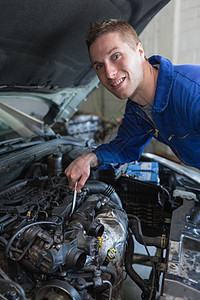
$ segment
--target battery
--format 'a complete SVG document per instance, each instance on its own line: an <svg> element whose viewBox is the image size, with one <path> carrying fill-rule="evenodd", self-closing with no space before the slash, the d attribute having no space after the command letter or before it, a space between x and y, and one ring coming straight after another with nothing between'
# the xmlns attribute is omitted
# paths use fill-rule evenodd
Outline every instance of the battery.
<svg viewBox="0 0 200 300"><path fill-rule="evenodd" d="M155 183L155 184L159 185L160 181L159 176L159 163L157 162L130 162L132 163L128 163L128 166L126 170L125 175L126 175L142 181Z"/></svg>

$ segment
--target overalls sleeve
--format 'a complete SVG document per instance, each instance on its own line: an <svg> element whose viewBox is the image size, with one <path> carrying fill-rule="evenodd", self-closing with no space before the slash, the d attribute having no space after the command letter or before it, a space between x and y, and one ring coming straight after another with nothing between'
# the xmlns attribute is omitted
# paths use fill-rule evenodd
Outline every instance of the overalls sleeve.
<svg viewBox="0 0 200 300"><path fill-rule="evenodd" d="M138 116L135 110L135 104L133 104L133 101L129 100L126 109L124 117L118 131L116 138L107 144L103 144L98 147L93 151L97 156L100 167L100 169L105 169L109 167L108 164L117 164L117 167L127 162L134 161L139 159L146 144L150 141L152 137L147 132L146 125L142 118Z"/></svg>

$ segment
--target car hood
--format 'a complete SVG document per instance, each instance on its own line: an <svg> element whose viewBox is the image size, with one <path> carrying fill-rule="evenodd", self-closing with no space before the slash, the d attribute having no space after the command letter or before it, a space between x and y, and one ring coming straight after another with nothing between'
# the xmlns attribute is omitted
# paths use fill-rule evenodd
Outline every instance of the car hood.
<svg viewBox="0 0 200 300"><path fill-rule="evenodd" d="M48 108L44 115L43 122L50 126L57 121L63 119L68 121L77 109L80 104L97 85L99 82L91 66L85 42L86 33L90 23L110 18L118 18L126 20L130 22L139 34L145 27L154 15L170 1L168 0L90 0L60 0L56 1L50 0L37 1L30 0L18 1L12 0L8 1L4 0L0 2L0 65L1 69L0 76L0 101L5 105L1 109L13 110L9 106L19 109L16 99L22 98L27 101L44 101Z"/></svg>

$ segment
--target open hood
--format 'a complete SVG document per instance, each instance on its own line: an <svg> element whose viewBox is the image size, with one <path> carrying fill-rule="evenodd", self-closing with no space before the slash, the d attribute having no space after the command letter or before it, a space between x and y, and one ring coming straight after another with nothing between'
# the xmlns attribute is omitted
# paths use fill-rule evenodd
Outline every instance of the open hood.
<svg viewBox="0 0 200 300"><path fill-rule="evenodd" d="M45 123L50 125L61 118L68 120L85 97L98 85L98 81L92 68L89 59L85 42L86 33L91 22L99 21L110 18L118 18L126 20L130 22L139 34L158 11L170 1L168 0L80 0L45 0L41 1L31 0L18 1L12 0L8 1L4 0L0 2L0 66L1 70L0 75L0 95L5 99L6 96L13 97L13 92L23 95L25 97L32 94L36 100L45 98L49 106L49 111L44 119ZM54 105L51 104L53 99Z"/></svg>

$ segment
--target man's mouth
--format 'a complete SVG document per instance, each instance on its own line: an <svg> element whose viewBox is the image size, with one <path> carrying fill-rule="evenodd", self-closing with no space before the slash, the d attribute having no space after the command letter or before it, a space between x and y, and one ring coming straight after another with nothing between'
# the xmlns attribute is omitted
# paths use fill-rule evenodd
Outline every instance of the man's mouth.
<svg viewBox="0 0 200 300"><path fill-rule="evenodd" d="M119 80L112 84L113 87L117 87L119 85L124 81L126 77L123 77L119 79Z"/></svg>

